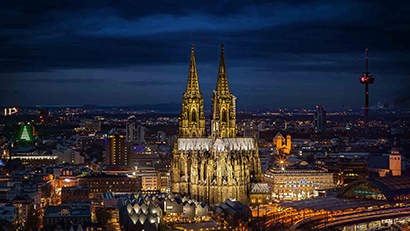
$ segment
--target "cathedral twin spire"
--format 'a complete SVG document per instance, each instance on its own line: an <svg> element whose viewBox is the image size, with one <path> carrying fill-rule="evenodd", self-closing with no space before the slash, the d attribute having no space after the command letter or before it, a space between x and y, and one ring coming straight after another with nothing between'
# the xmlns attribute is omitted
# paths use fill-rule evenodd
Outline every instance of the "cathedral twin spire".
<svg viewBox="0 0 410 231"><path fill-rule="evenodd" d="M179 128L179 136L181 137L190 138L201 137L205 136L205 120L204 109L203 96L199 89L199 85L197 73L195 57L194 51L194 47L192 44L191 51L191 57L189 71L188 76L187 89L183 96L182 108L180 117Z"/></svg>
<svg viewBox="0 0 410 231"><path fill-rule="evenodd" d="M213 91L212 100L211 125L211 135L217 138L234 137L236 136L236 98L229 90L224 53L224 47L222 43L220 62L216 90Z"/></svg>
<svg viewBox="0 0 410 231"><path fill-rule="evenodd" d="M236 97L232 95L229 90L224 53L224 47L222 43L220 62L216 89L213 93L212 98L211 129L211 135L217 138L232 137L236 137L236 129L235 125L236 115L235 103ZM199 84L194 51L194 47L192 44L191 51L191 58L187 85L187 89L183 96L182 110L179 125L179 136L188 138L201 137L205 137L205 121L203 105L203 96L199 89Z"/></svg>
<svg viewBox="0 0 410 231"><path fill-rule="evenodd" d="M194 46L192 43L191 50L191 57L189 71L186 93L192 95L197 94L199 95L200 93L199 88L199 84L198 80L196 64L194 50Z"/></svg>
<svg viewBox="0 0 410 231"><path fill-rule="evenodd" d="M224 47L222 43L221 49L221 53L219 69L218 76L216 91L220 93L221 94L229 94L229 88L226 70L226 67L224 53Z"/></svg>

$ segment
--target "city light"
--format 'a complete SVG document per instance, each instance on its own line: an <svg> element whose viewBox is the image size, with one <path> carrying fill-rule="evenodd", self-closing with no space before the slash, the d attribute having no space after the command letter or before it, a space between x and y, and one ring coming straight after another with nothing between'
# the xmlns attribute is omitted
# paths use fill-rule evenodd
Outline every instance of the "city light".
<svg viewBox="0 0 410 231"><path fill-rule="evenodd" d="M342 3L317 1L307 4L269 4L255 0L245 4L238 2L181 2L171 0L161 3L150 1L122 1L118 4L90 0L85 4L57 1L49 4L33 1L22 4L15 0L2 4L1 75L0 159L2 204L0 208L2 228L14 230L141 230L174 230L193 231L218 230L408 230L410 226L410 105L410 74L408 41L410 37L407 26L410 19L407 2L387 1L355 3L351 0ZM369 88L373 83L375 96L370 98Z"/></svg>

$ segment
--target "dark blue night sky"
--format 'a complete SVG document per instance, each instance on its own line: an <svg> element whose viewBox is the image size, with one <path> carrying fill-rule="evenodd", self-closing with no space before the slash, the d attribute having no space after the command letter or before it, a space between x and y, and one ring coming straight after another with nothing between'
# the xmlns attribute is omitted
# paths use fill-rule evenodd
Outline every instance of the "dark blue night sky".
<svg viewBox="0 0 410 231"><path fill-rule="evenodd" d="M91 1L1 1L0 6L0 105L27 106L38 104L90 104L127 105L169 103L180 103L186 86L191 46L194 42L201 91L204 93L206 106L210 108L211 94L216 85L221 43L225 44L225 53L230 89L238 98L238 107L312 107L317 104L322 104L329 108L337 108L346 105L358 108L363 105L364 86L359 83L359 78L365 67L365 47L370 49L370 71L376 79L370 89L371 103L396 101L405 102L409 96L410 79L410 3L403 1L317 1L310 3L304 1L169 1Z"/></svg>

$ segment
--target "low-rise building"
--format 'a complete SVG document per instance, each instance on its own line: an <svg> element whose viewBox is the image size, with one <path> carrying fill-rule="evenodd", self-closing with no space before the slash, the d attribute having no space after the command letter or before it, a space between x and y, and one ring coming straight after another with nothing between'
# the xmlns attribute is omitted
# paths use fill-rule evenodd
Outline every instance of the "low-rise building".
<svg viewBox="0 0 410 231"><path fill-rule="evenodd" d="M47 206L44 213L43 222L44 230L48 231L49 230L54 230L57 225L62 225L63 230L67 230L74 224L81 224L82 227L85 228L91 225L91 206L63 206Z"/></svg>
<svg viewBox="0 0 410 231"><path fill-rule="evenodd" d="M250 222L252 217L252 213L249 207L246 205L236 200L232 199L228 199L224 202L222 202L218 205L215 205L213 209L216 215L220 218L222 218L229 223L232 227L237 227L241 225L247 225L249 221Z"/></svg>
<svg viewBox="0 0 410 231"><path fill-rule="evenodd" d="M272 196L270 188L268 184L266 183L253 183L251 187L251 190L249 196L251 205L262 204L266 204L272 201Z"/></svg>
<svg viewBox="0 0 410 231"><path fill-rule="evenodd" d="M11 222L15 220L17 220L18 211L17 211L16 207L11 204L7 204L9 205L4 205L0 206L0 220L6 220L7 222Z"/></svg>
<svg viewBox="0 0 410 231"><path fill-rule="evenodd" d="M53 150L53 155L56 156L57 156L57 163L60 164L66 164L64 163L73 164L83 164L84 162L84 157L80 155L80 153L79 152L67 147L61 145L57 145L57 149Z"/></svg>
<svg viewBox="0 0 410 231"><path fill-rule="evenodd" d="M399 152L399 150L396 143L395 144L395 145L392 149L390 154L376 155L371 155L368 160L368 167L369 171L378 174L376 175L380 177L393 176L400 176L401 174L402 166L401 161L402 163L402 158Z"/></svg>
<svg viewBox="0 0 410 231"><path fill-rule="evenodd" d="M136 192L137 190L136 185L137 187L137 179L134 177L125 176L121 175L96 174L91 174L93 175L88 175L80 178L80 186L89 188L90 198L95 199L99 201L103 201L102 200L103 193L112 192L127 193Z"/></svg>
<svg viewBox="0 0 410 231"><path fill-rule="evenodd" d="M203 203L186 197L182 198L173 194L161 193L147 194L140 193L136 194L105 194L104 198L110 205L117 201L120 216L119 221L124 230L159 230L159 229L163 223L163 219L173 219L174 222L191 220L190 221L196 220L197 221L205 219L208 215L208 207Z"/></svg>
<svg viewBox="0 0 410 231"><path fill-rule="evenodd" d="M346 159L342 158L337 160L327 160L324 167L328 169L329 172L333 173L334 181L335 185L346 185L357 180L366 179L368 178L368 164L366 160L362 159L350 159L352 158Z"/></svg>
<svg viewBox="0 0 410 231"><path fill-rule="evenodd" d="M57 156L51 155L14 155L9 157L10 159L11 160L20 159L23 165L28 166L37 166L42 165L40 166L54 165L58 163L58 161Z"/></svg>
<svg viewBox="0 0 410 231"><path fill-rule="evenodd" d="M87 187L63 187L61 191L61 201L83 200L88 200L89 198L89 188Z"/></svg>

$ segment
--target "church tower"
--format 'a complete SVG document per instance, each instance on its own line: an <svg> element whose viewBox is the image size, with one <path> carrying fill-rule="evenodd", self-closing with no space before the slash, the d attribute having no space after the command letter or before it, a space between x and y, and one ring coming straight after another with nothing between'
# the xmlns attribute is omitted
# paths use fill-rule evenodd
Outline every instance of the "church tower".
<svg viewBox="0 0 410 231"><path fill-rule="evenodd" d="M172 187L171 191L211 205L219 204L229 198L234 198L243 203L248 203L253 184L261 181L261 166L258 151L258 143L256 137L236 137L236 113L235 103L236 97L229 91L224 54L224 49L222 45L222 49L217 86L212 95L211 136L205 135L205 120L202 94L199 89L194 53L194 49L192 46L191 60L189 72L187 89L183 96L182 110L179 122L179 135L174 144L173 157L171 163L171 177Z"/></svg>
<svg viewBox="0 0 410 231"><path fill-rule="evenodd" d="M196 64L194 50L194 45L192 45L191 50L191 57L188 77L187 88L186 92L183 94L182 107L179 124L179 137L184 138L190 138L205 137L205 120L204 109L203 96L199 89L199 84L198 80Z"/></svg>
<svg viewBox="0 0 410 231"><path fill-rule="evenodd" d="M222 43L221 51L221 55L218 76L216 90L213 91L212 100L211 125L211 135L217 138L232 138L236 137L236 98L229 90L226 68L224 53L224 47Z"/></svg>

